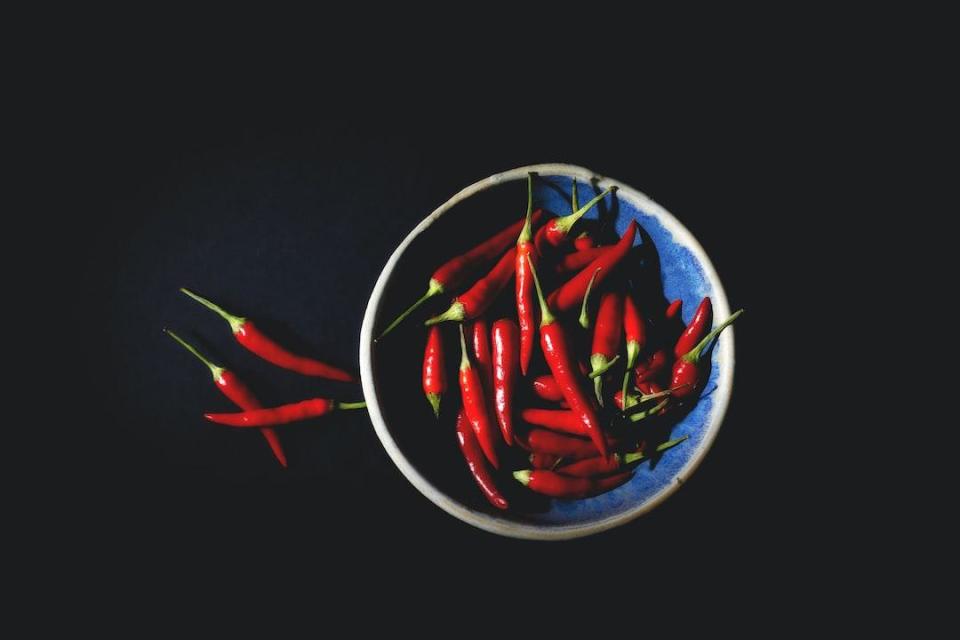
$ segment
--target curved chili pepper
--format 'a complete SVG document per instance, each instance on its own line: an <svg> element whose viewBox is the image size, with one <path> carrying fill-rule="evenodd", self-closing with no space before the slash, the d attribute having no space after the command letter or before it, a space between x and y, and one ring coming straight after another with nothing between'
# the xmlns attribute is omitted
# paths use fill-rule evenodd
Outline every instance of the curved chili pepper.
<svg viewBox="0 0 960 640"><path fill-rule="evenodd" d="M516 324L512 320L504 318L496 321L492 329L493 356L494 370L493 378L494 392L494 407L504 440L510 446L513 442L513 400L515 391L518 368L518 356L519 330Z"/></svg>
<svg viewBox="0 0 960 640"><path fill-rule="evenodd" d="M611 490L623 484L632 476L634 472L626 472L603 478L590 478L566 476L549 470L521 470L513 472L515 479L535 492L556 498L567 499L578 499L597 495Z"/></svg>
<svg viewBox="0 0 960 640"><path fill-rule="evenodd" d="M622 335L624 298L623 294L615 291L608 291L603 294L598 311L596 325L594 330L590 361L592 371L589 376L593 378L596 397L599 404L603 406L602 389L602 376L619 358L618 352Z"/></svg>
<svg viewBox="0 0 960 640"><path fill-rule="evenodd" d="M516 243L515 268L516 275L515 284L516 302L520 335L520 349L519 360L522 374L526 376L533 351L536 328L532 284L529 273L528 260L535 261L537 256L533 243L531 214L533 202L532 174L528 174L528 204L525 222Z"/></svg>
<svg viewBox="0 0 960 640"><path fill-rule="evenodd" d="M465 416L465 412L461 408L456 421L456 432L458 443L469 468L470 472L479 488L490 504L499 509L507 509L509 505L505 497L500 493L495 484L493 478L486 465L484 454L468 421Z"/></svg>
<svg viewBox="0 0 960 640"><path fill-rule="evenodd" d="M674 354L676 358L681 358L695 347L712 324L712 303L710 297L704 297L697 309L690 323L683 332L679 338L674 348Z"/></svg>
<svg viewBox="0 0 960 640"><path fill-rule="evenodd" d="M674 390L673 397L683 399L692 395L699 381L699 361L711 340L717 336L725 328L731 324L744 312L741 308L703 338L695 347L680 357L673 366L671 386Z"/></svg>
<svg viewBox="0 0 960 640"><path fill-rule="evenodd" d="M250 320L229 313L217 305L185 288L181 288L180 291L215 312L228 322L237 341L249 350L272 364L305 375L347 382L356 382L357 378L348 372L311 358L292 353L264 334Z"/></svg>
<svg viewBox="0 0 960 640"><path fill-rule="evenodd" d="M546 453L534 452L529 455L529 459L531 466L535 469L553 469L563 458Z"/></svg>
<svg viewBox="0 0 960 640"><path fill-rule="evenodd" d="M214 364L200 353L200 352L169 329L163 330L208 367L219 390L238 407L246 411L258 409L262 406L251 390L234 374L230 371ZM266 440L278 462L285 468L289 466L279 438L274 430L269 428L262 428L261 432Z"/></svg>
<svg viewBox="0 0 960 640"><path fill-rule="evenodd" d="M535 239L536 247L541 256L549 247L560 247L568 239L568 235L573 226L595 205L617 188L610 187L567 216L555 218L545 225L538 233Z"/></svg>
<svg viewBox="0 0 960 640"><path fill-rule="evenodd" d="M635 376L635 381L638 387L642 383L647 382L658 376L661 372L666 370L669 364L670 358L667 353L666 349L659 349L638 363L634 370Z"/></svg>
<svg viewBox="0 0 960 640"><path fill-rule="evenodd" d="M603 247L590 248L577 251L566 255L556 263L555 270L558 275L563 275L569 273L580 271L612 248L609 246L601 246Z"/></svg>
<svg viewBox="0 0 960 640"><path fill-rule="evenodd" d="M640 449L633 452L622 454L614 453L608 458L594 457L558 467L554 469L558 474L577 477L590 477L618 472L628 465L648 459L644 451ZM690 437L686 436L663 443L656 448L655 452L663 452L678 445Z"/></svg>
<svg viewBox="0 0 960 640"><path fill-rule="evenodd" d="M596 243L593 237L587 232L583 232L574 239L574 246L577 252L587 251L596 248Z"/></svg>
<svg viewBox="0 0 960 640"><path fill-rule="evenodd" d="M457 289L475 272L494 261L517 237L525 223L525 219L512 224L464 254L453 258L439 267L431 277L426 294L396 318L380 335L376 340L382 339L425 302L436 295ZM543 215L543 210L535 210L531 216L534 226Z"/></svg>
<svg viewBox="0 0 960 640"><path fill-rule="evenodd" d="M426 327L445 321L454 321L461 322L479 317L494 301L514 273L517 249L514 247L507 251L488 274L476 282L468 291L457 297L446 311L425 321Z"/></svg>
<svg viewBox="0 0 960 640"><path fill-rule="evenodd" d="M622 391L625 396L630 375L640 353L646 343L646 325L642 315L632 296L628 291L624 299L624 316L623 323L626 340L627 361L622 384Z"/></svg>
<svg viewBox="0 0 960 640"><path fill-rule="evenodd" d="M588 438L589 436L579 416L570 410L557 410L533 408L522 409L521 418L529 424L548 428L560 432Z"/></svg>
<svg viewBox="0 0 960 640"><path fill-rule="evenodd" d="M424 355L422 379L422 386L427 399L432 407L436 417L439 417L441 397L447 391L447 378L442 336L439 327L435 326L430 328Z"/></svg>
<svg viewBox="0 0 960 640"><path fill-rule="evenodd" d="M532 388L535 394L541 399L552 402L559 402L563 400L563 395L561 390L555 379L550 375L543 375L534 379L532 383Z"/></svg>
<svg viewBox="0 0 960 640"><path fill-rule="evenodd" d="M597 448L591 441L557 433L546 429L532 428L525 436L521 436L519 432L515 434L515 439L522 444L522 448L535 452L548 453L565 458L575 460L597 456ZM605 439L605 445L611 447L617 446L618 441L608 435Z"/></svg>
<svg viewBox="0 0 960 640"><path fill-rule="evenodd" d="M460 326L461 358L459 377L464 412L476 436L478 442L485 456L495 468L499 468L499 464L496 450L497 430L493 425L490 418L486 393L479 374L471 365L466 345L462 323Z"/></svg>
<svg viewBox="0 0 960 640"><path fill-rule="evenodd" d="M633 245L637 227L637 220L631 220L624 234L618 242L570 280L564 284L550 295L549 302L550 306L560 312L564 312L572 308L580 302L591 277L596 270L600 269L595 286L599 286L629 252Z"/></svg>
<svg viewBox="0 0 960 640"><path fill-rule="evenodd" d="M590 329L590 320L588 310L588 304L589 296L593 286L596 276L599 271L599 268L592 276L585 292L581 307L580 315L578 321L579 325L584 329Z"/></svg>
<svg viewBox="0 0 960 640"><path fill-rule="evenodd" d="M366 402L345 403L323 398L315 398L270 408L264 408L233 413L207 413L203 416L212 422L234 427L259 427L280 425L322 416L337 410L348 410L366 408Z"/></svg>
<svg viewBox="0 0 960 640"><path fill-rule="evenodd" d="M665 319L671 320L677 317L681 314L682 310L682 299L677 299L670 303L670 304L665 311Z"/></svg>
<svg viewBox="0 0 960 640"><path fill-rule="evenodd" d="M582 389L576 374L577 369L569 349L562 325L556 319L550 310L544 298L535 267L531 264L531 270L541 311L540 338L544 357L554 377L562 390L565 400L573 411L578 415L591 439L601 455L606 456L608 451L600 423L589 396Z"/></svg>
<svg viewBox="0 0 960 640"><path fill-rule="evenodd" d="M494 395L492 354L490 344L487 321L481 318L476 320L470 324L471 346L485 393L489 403L487 408L492 408Z"/></svg>

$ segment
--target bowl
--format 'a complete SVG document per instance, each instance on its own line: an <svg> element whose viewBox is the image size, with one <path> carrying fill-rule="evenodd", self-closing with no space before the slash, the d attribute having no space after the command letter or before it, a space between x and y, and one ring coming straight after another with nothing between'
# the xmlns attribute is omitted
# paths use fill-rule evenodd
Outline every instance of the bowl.
<svg viewBox="0 0 960 640"><path fill-rule="evenodd" d="M484 178L458 192L421 221L398 246L385 265L369 299L360 334L360 362L363 391L377 436L400 471L426 498L451 515L478 528L500 535L525 539L560 540L594 534L631 521L666 500L693 473L707 453L721 425L732 392L734 365L734 331L724 330L711 352L708 378L698 403L671 428L670 438L688 436L687 440L662 455L654 464L643 462L629 483L597 497L577 501L534 499L505 472L498 483L509 495L512 509L503 512L489 506L473 483L456 443L453 425L460 399L455 373L449 374L449 391L444 395L440 420L436 420L419 384L426 333L422 320L446 308L451 297L438 295L381 341L373 340L392 318L424 293L434 268L522 216L526 207L527 173L536 172L534 205L559 215L569 214L571 181L578 182L581 204L610 185L619 188L586 216L606 221L601 227L620 236L633 218L642 227L635 244L644 245L642 273L659 281L665 300L682 299L684 321L688 323L702 296L712 296L715 320L727 317L730 312L722 284L702 246L670 212L637 190L576 165L544 164L516 168ZM451 322L444 333L448 370L455 371L459 358L458 336ZM507 305L512 295L503 292L500 303Z"/></svg>

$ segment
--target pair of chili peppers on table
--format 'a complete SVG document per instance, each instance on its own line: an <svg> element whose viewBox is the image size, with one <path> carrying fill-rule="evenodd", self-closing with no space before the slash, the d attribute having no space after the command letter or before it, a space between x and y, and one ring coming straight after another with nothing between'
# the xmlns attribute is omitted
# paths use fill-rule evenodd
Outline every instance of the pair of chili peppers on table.
<svg viewBox="0 0 960 640"><path fill-rule="evenodd" d="M283 467L287 466L286 456L276 432L270 427L324 415L336 409L357 409L366 407L365 402L349 403L338 402L324 398L316 398L270 408L264 408L247 386L233 373L212 363L195 348L171 331L165 330L169 335L208 366L219 389L243 411L236 413L207 413L204 418L217 423L237 427L258 427L267 440L275 456ZM318 360L294 353L266 335L248 319L230 313L214 303L186 289L180 289L183 293L215 312L227 321L236 340L248 350L274 365L305 375L345 382L356 382L357 378L348 372Z"/></svg>

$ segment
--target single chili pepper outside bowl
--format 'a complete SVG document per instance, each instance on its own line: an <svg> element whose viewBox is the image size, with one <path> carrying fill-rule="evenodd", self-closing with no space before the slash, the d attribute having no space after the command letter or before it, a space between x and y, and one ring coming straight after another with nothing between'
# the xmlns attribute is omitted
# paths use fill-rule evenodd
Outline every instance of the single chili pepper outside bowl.
<svg viewBox="0 0 960 640"><path fill-rule="evenodd" d="M633 281L640 306L662 305L661 313L672 300L682 300L683 320L688 323L703 296L711 296L717 319L731 314L721 281L701 245L671 213L639 191L579 166L563 164L544 164L521 167L489 176L461 190L431 213L407 235L388 260L375 285L366 309L360 336L360 362L363 391L375 431L388 454L404 476L433 503L460 520L487 531L515 538L555 540L587 536L627 523L660 504L691 476L707 453L723 421L733 387L734 333L731 327L721 334L710 355L709 374L698 402L665 434L672 439L688 436L687 440L666 452L651 469L649 461L641 464L630 481L610 492L582 500L555 500L532 496L512 478L510 461L529 455L504 456L494 480L510 502L510 508L502 511L489 505L475 485L458 448L455 425L460 406L457 390L448 391L442 402L439 422L422 396L420 369L427 332L423 321L447 308L460 289L436 297L380 341L375 341L392 319L422 294L423 285L438 264L466 250L525 215L528 173L534 172L534 206L552 215L568 215L572 183L575 178L584 200L612 186L619 188L585 216L598 222L604 244L615 242L633 219L642 227L634 246L641 259L631 262L626 276ZM444 323L443 331L450 379L455 380L459 349L456 323ZM486 315L491 324L500 317L517 318L511 284ZM527 380L548 372L538 351Z"/></svg>

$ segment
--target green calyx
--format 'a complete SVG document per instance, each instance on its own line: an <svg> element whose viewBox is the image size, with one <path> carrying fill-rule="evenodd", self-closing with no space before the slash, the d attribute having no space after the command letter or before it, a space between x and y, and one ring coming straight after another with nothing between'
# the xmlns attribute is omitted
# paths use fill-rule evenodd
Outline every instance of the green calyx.
<svg viewBox="0 0 960 640"><path fill-rule="evenodd" d="M431 326L446 321L451 321L462 322L466 316L464 305L458 301L454 301L446 311L425 321L425 326Z"/></svg>
<svg viewBox="0 0 960 640"><path fill-rule="evenodd" d="M375 342L383 338L424 303L431 298L444 292L443 284L432 278L429 283L427 292L411 306L397 317L375 340Z"/></svg>
<svg viewBox="0 0 960 640"><path fill-rule="evenodd" d="M524 243L529 243L533 240L532 231L533 192L532 184L534 173L528 173L527 183L528 185L528 201L525 221L517 241L518 246Z"/></svg>
<svg viewBox="0 0 960 640"><path fill-rule="evenodd" d="M590 320L588 312L588 301L591 290L597 276L602 269L598 267L594 272L585 291L584 297L582 302L580 315L578 321L581 327L588 330L590 326Z"/></svg>
<svg viewBox="0 0 960 640"><path fill-rule="evenodd" d="M439 414L441 398L440 394L436 393L427 393L426 395L427 399L431 406L434 412L435 417L439 418Z"/></svg>
<svg viewBox="0 0 960 640"><path fill-rule="evenodd" d="M466 345L463 325L462 322L459 326L459 333L461 349L461 357L460 370L462 371L470 368L471 366Z"/></svg>
<svg viewBox="0 0 960 640"><path fill-rule="evenodd" d="M595 205L615 189L610 187L589 201L584 205L569 215L556 219L551 223L554 230L563 233L564 235L568 234L574 225Z"/></svg>
<svg viewBox="0 0 960 640"><path fill-rule="evenodd" d="M164 329L165 332L187 350L201 361L209 368L214 379L215 380L219 379L222 375L225 369L216 365L205 357L195 348L169 329Z"/></svg>
<svg viewBox="0 0 960 640"><path fill-rule="evenodd" d="M622 464L629 464L646 459L644 452L640 451L628 453L622 457ZM654 450L657 452L663 452L687 440L690 436L685 436L663 443Z"/></svg>
<svg viewBox="0 0 960 640"><path fill-rule="evenodd" d="M525 486L529 484L532 471L528 469L524 469L513 472L513 475L516 480Z"/></svg>
<svg viewBox="0 0 960 640"><path fill-rule="evenodd" d="M744 309L739 309L707 335L690 351L682 357L682 360L689 363L696 363L710 342L724 329L731 324L743 313Z"/></svg>
<svg viewBox="0 0 960 640"><path fill-rule="evenodd" d="M230 324L233 333L238 333L246 322L246 318L231 314L209 300L200 296L185 288L180 288L180 291L200 303L204 306L218 314Z"/></svg>
<svg viewBox="0 0 960 640"><path fill-rule="evenodd" d="M540 326L543 327L554 323L556 319L550 310L548 305L544 297L540 283L537 274L535 266L529 256L527 258L534 281L536 291L541 311L541 321Z"/></svg>

